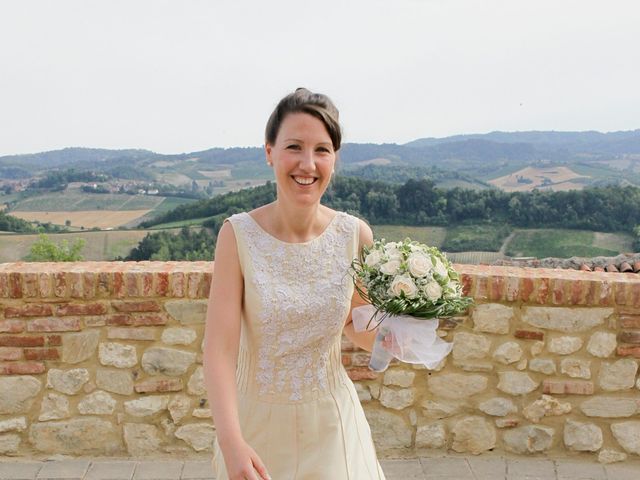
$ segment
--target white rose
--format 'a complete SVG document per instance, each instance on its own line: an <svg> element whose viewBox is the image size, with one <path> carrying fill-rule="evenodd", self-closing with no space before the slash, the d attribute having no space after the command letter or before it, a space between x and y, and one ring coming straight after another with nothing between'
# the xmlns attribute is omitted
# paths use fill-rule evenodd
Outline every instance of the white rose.
<svg viewBox="0 0 640 480"><path fill-rule="evenodd" d="M388 256L390 260L401 259L402 253L401 255L401 251L398 249L398 245L397 242L391 242L386 244L385 243L384 252L387 256Z"/></svg>
<svg viewBox="0 0 640 480"><path fill-rule="evenodd" d="M434 266L434 269L437 274L443 277L448 278L448 271L446 267L442 261L436 258L436 262Z"/></svg>
<svg viewBox="0 0 640 480"><path fill-rule="evenodd" d="M380 267L380 271L385 274L389 275L393 275L397 274L400 268L401 262L399 259L391 259L386 262Z"/></svg>
<svg viewBox="0 0 640 480"><path fill-rule="evenodd" d="M373 250L366 256L365 260L365 264L370 267L372 267L378 264L379 264L382 259L382 256L379 250Z"/></svg>
<svg viewBox="0 0 640 480"><path fill-rule="evenodd" d="M416 252L410 255L407 260L410 273L416 277L424 277L430 272L433 267L432 260L422 253Z"/></svg>
<svg viewBox="0 0 640 480"><path fill-rule="evenodd" d="M415 297L418 291L417 287L412 279L409 275L405 274L396 276L392 282L389 288L389 293L394 296L400 296L401 292L404 292L405 296L409 298Z"/></svg>
<svg viewBox="0 0 640 480"><path fill-rule="evenodd" d="M428 299L433 302L437 301L442 295L442 287L435 281L431 281L424 286L423 290Z"/></svg>

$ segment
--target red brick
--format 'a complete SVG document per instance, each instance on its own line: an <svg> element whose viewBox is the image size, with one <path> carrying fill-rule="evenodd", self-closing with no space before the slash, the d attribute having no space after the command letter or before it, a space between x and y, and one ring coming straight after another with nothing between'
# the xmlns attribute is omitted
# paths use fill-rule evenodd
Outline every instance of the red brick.
<svg viewBox="0 0 640 480"><path fill-rule="evenodd" d="M0 333L20 333L24 331L24 322L20 320L0 320Z"/></svg>
<svg viewBox="0 0 640 480"><path fill-rule="evenodd" d="M636 308L640 308L640 283L633 283L629 285L628 291L629 295L628 300L628 304L632 305Z"/></svg>
<svg viewBox="0 0 640 480"><path fill-rule="evenodd" d="M4 361L8 361L19 360L23 358L23 349L15 347L0 347L0 360Z"/></svg>
<svg viewBox="0 0 640 480"><path fill-rule="evenodd" d="M51 297L53 292L52 277L51 273L43 272L38 273L38 282L39 294L41 298L47 298Z"/></svg>
<svg viewBox="0 0 640 480"><path fill-rule="evenodd" d="M640 329L640 315L620 315L620 326L623 328L636 328Z"/></svg>
<svg viewBox="0 0 640 480"><path fill-rule="evenodd" d="M197 298L199 291L199 286L202 279L203 273L201 272L189 272L186 279L187 283L187 294L188 298Z"/></svg>
<svg viewBox="0 0 640 480"><path fill-rule="evenodd" d="M52 335L47 335L46 338L46 345L51 346L61 346L62 344L62 339L61 335L57 335L56 334Z"/></svg>
<svg viewBox="0 0 640 480"><path fill-rule="evenodd" d="M0 298L5 298L9 297L9 278L7 273L5 272L0 272Z"/></svg>
<svg viewBox="0 0 640 480"><path fill-rule="evenodd" d="M83 298L88 299L96 297L96 291L97 277L96 272L83 272L82 276L83 290Z"/></svg>
<svg viewBox="0 0 640 480"><path fill-rule="evenodd" d="M347 374L352 381L367 380L376 379L378 374L367 367L354 367L347 370Z"/></svg>
<svg viewBox="0 0 640 480"><path fill-rule="evenodd" d="M618 346L617 349L617 355L620 356L632 356L636 358L640 358L640 346Z"/></svg>
<svg viewBox="0 0 640 480"><path fill-rule="evenodd" d="M185 296L185 276L183 272L171 272L169 276L169 281L170 293L172 297L181 298Z"/></svg>
<svg viewBox="0 0 640 480"><path fill-rule="evenodd" d="M67 304L59 305L56 310L56 315L60 316L81 315L98 315L106 313L107 311L106 305L102 303L74 304Z"/></svg>
<svg viewBox="0 0 640 480"><path fill-rule="evenodd" d="M131 315L125 314L114 314L106 317L106 325L120 326L133 325L134 321Z"/></svg>
<svg viewBox="0 0 640 480"><path fill-rule="evenodd" d="M156 281L155 292L157 296L163 297L166 296L169 290L169 276L168 272L159 272L155 274Z"/></svg>
<svg viewBox="0 0 640 480"><path fill-rule="evenodd" d="M503 276L492 276L490 279L490 299L493 301L500 301L504 299L505 281Z"/></svg>
<svg viewBox="0 0 640 480"><path fill-rule="evenodd" d="M560 279L556 278L557 279L553 279L552 286L552 303L555 305L561 305L565 303L566 299L566 291L567 283L564 279Z"/></svg>
<svg viewBox="0 0 640 480"><path fill-rule="evenodd" d="M82 298L83 294L82 276L81 272L68 272L68 281L70 288L70 296L73 298Z"/></svg>
<svg viewBox="0 0 640 480"><path fill-rule="evenodd" d="M58 348L35 348L31 349L27 348L24 351L25 358L28 360L57 360L60 358Z"/></svg>
<svg viewBox="0 0 640 480"><path fill-rule="evenodd" d="M12 363L8 363L0 364L0 375L33 374L37 374L45 372L45 365L40 362L29 362L19 363L16 362Z"/></svg>
<svg viewBox="0 0 640 480"><path fill-rule="evenodd" d="M137 273L133 272L126 272L124 275L125 288L127 296L131 297L135 297L139 296L138 277Z"/></svg>
<svg viewBox="0 0 640 480"><path fill-rule="evenodd" d="M27 331L32 332L52 332L75 331L80 331L81 327L79 319L73 318L42 318L28 321L27 326Z"/></svg>
<svg viewBox="0 0 640 480"><path fill-rule="evenodd" d="M520 278L511 276L513 277L507 277L506 283L505 294L505 299L510 302L516 302L519 296L519 288Z"/></svg>
<svg viewBox="0 0 640 480"><path fill-rule="evenodd" d="M567 380L543 380L543 393L548 394L567 394L588 395L592 395L594 392L594 383L589 381Z"/></svg>
<svg viewBox="0 0 640 480"><path fill-rule="evenodd" d="M613 302L613 288L611 283L607 281L602 281L600 287L599 302L598 300L599 305L604 306L611 305Z"/></svg>
<svg viewBox="0 0 640 480"><path fill-rule="evenodd" d="M16 307L6 306L4 313L6 318L43 316L47 316L52 315L52 309L51 305L47 304L26 304Z"/></svg>
<svg viewBox="0 0 640 480"><path fill-rule="evenodd" d="M637 345L640 345L640 331L624 331L619 334L618 338L621 343L625 343Z"/></svg>
<svg viewBox="0 0 640 480"><path fill-rule="evenodd" d="M142 275L142 296L148 297L154 295L153 286L153 273L149 272L144 272Z"/></svg>
<svg viewBox="0 0 640 480"><path fill-rule="evenodd" d="M208 298L210 294L212 275L208 272L203 275L203 279L201 285L199 294L199 298Z"/></svg>
<svg viewBox="0 0 640 480"><path fill-rule="evenodd" d="M526 339L539 340L543 340L544 336L544 332L525 330L516 330L514 334L515 338Z"/></svg>
<svg viewBox="0 0 640 480"><path fill-rule="evenodd" d="M537 285L536 300L538 304L546 304L548 300L549 294L549 278L540 278L536 280Z"/></svg>
<svg viewBox="0 0 640 480"><path fill-rule="evenodd" d="M460 276L460 280L462 288L462 291L463 295L468 296L472 290L473 284L473 276L466 274L461 274Z"/></svg>
<svg viewBox="0 0 640 480"><path fill-rule="evenodd" d="M9 296L12 298L22 298L22 274L15 272L10 272L9 275Z"/></svg>
<svg viewBox="0 0 640 480"><path fill-rule="evenodd" d="M533 293L535 286L533 279L529 277L525 277L520 279L520 299L524 302L530 301L532 293Z"/></svg>
<svg viewBox="0 0 640 480"><path fill-rule="evenodd" d="M134 302L116 301L112 302L112 305L116 311L121 312L157 312L161 311L159 304L153 300L149 300L145 301L132 301Z"/></svg>
<svg viewBox="0 0 640 480"><path fill-rule="evenodd" d="M57 272L54 276L54 295L57 297L67 297L67 283L66 274L63 272Z"/></svg>
<svg viewBox="0 0 640 480"><path fill-rule="evenodd" d="M44 346L44 336L28 336L6 335L0 335L0 346L31 347L40 346Z"/></svg>
<svg viewBox="0 0 640 480"><path fill-rule="evenodd" d="M627 295L626 290L627 284L625 283L619 282L614 284L614 295L615 301L617 305L627 305Z"/></svg>
<svg viewBox="0 0 640 480"><path fill-rule="evenodd" d="M587 291L584 300L584 305L596 305L597 291L600 282L590 281L588 285Z"/></svg>
<svg viewBox="0 0 640 480"><path fill-rule="evenodd" d="M489 292L488 293L489 287L489 278L485 276L476 276L476 290L474 295L475 299L483 300L487 300Z"/></svg>
<svg viewBox="0 0 640 480"><path fill-rule="evenodd" d="M360 353L353 353L351 356L352 364L356 367L365 367L369 365L370 360L371 356L370 353L358 352Z"/></svg>
<svg viewBox="0 0 640 480"><path fill-rule="evenodd" d="M587 290L587 284L581 280L572 280L570 283L570 287L569 300L572 305L584 304L584 297Z"/></svg>
<svg viewBox="0 0 640 480"><path fill-rule="evenodd" d="M155 314L148 314L144 315L139 315L134 317L133 321L133 325L138 326L145 326L164 325L167 323L167 319L163 315Z"/></svg>
<svg viewBox="0 0 640 480"><path fill-rule="evenodd" d="M122 272L113 272L113 290L112 292L114 297L120 298L124 297L124 276Z"/></svg>
<svg viewBox="0 0 640 480"><path fill-rule="evenodd" d="M110 296L111 292L110 285L110 276L108 272L99 272L98 277L96 291L97 296L106 297Z"/></svg>
<svg viewBox="0 0 640 480"><path fill-rule="evenodd" d="M174 379L152 379L137 383L134 387L135 391L139 393L164 392L174 392L183 390L183 381L179 377Z"/></svg>
<svg viewBox="0 0 640 480"><path fill-rule="evenodd" d="M38 277L37 273L23 273L24 287L24 296L33 298L38 296Z"/></svg>
<svg viewBox="0 0 640 480"><path fill-rule="evenodd" d="M351 356L348 354L342 354L342 365L345 366L350 366L351 364ZM0 359L1 357L1 351L0 353Z"/></svg>
<svg viewBox="0 0 640 480"><path fill-rule="evenodd" d="M502 418L500 419L496 419L496 423L499 428L512 428L517 427L520 423L520 419L514 418Z"/></svg>

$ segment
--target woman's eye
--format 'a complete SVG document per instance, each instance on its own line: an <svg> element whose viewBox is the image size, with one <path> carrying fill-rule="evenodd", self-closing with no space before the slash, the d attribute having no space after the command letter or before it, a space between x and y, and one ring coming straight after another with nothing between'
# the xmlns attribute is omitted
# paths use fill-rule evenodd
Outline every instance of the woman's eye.
<svg viewBox="0 0 640 480"><path fill-rule="evenodd" d="M290 145L286 148L289 149L299 149L299 146L294 144L295 145Z"/></svg>
<svg viewBox="0 0 640 480"><path fill-rule="evenodd" d="M330 153L330 150L328 148L324 147L320 147L319 149L318 147L318 151L325 153Z"/></svg>

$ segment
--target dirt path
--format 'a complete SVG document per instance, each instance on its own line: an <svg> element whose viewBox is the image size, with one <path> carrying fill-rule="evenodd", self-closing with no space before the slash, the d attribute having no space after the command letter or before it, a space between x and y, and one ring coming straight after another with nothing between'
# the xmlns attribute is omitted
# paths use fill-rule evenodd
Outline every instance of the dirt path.
<svg viewBox="0 0 640 480"><path fill-rule="evenodd" d="M516 235L516 231L514 230L504 241L499 251L500 254L504 256L508 245L514 237Z"/></svg>

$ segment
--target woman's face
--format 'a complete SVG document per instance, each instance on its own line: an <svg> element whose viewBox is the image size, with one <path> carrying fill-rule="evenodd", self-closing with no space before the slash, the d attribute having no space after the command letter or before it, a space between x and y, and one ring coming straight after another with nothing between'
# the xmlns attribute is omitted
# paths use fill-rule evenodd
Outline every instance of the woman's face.
<svg viewBox="0 0 640 480"><path fill-rule="evenodd" d="M336 159L336 155L329 135L323 122L308 113L291 113L286 116L282 122L275 143L265 145L267 161L273 165L277 184L279 201L286 201L298 206L311 205L319 202L330 181Z"/></svg>

